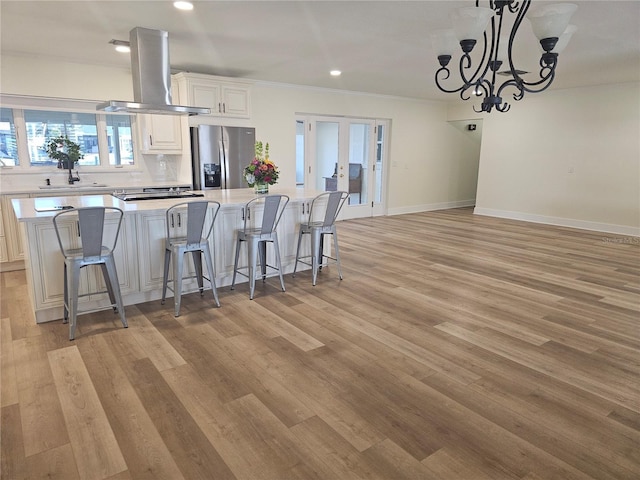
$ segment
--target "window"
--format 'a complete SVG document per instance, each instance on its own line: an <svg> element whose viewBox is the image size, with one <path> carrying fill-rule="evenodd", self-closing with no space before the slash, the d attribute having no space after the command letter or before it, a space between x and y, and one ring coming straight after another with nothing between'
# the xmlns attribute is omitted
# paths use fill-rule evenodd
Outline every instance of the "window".
<svg viewBox="0 0 640 480"><path fill-rule="evenodd" d="M0 108L0 166L17 166L19 163L15 127L12 109Z"/></svg>
<svg viewBox="0 0 640 480"><path fill-rule="evenodd" d="M66 136L72 141L80 145L80 149L84 156L78 163L83 166L95 166L100 164L97 136L96 114L65 112L57 112L33 110L26 110L24 114L28 149L31 166L47 166L56 165L57 162L49 158L46 152L46 146L52 139L62 136Z"/></svg>
<svg viewBox="0 0 640 480"><path fill-rule="evenodd" d="M107 130L107 137L109 153L109 165L133 165L134 161L133 154L133 146L130 116L126 115L117 115L115 114L106 116Z"/></svg>
<svg viewBox="0 0 640 480"><path fill-rule="evenodd" d="M83 156L78 162L79 167L117 167L134 165L134 145L131 116L120 114L112 114L94 113L90 111L64 111L65 105L51 105L58 110L50 110L46 108L0 108L0 167L19 167L20 172L28 169L55 168L59 162L48 157L46 146L51 140L64 135L79 145ZM23 135L16 135L16 131L26 133Z"/></svg>

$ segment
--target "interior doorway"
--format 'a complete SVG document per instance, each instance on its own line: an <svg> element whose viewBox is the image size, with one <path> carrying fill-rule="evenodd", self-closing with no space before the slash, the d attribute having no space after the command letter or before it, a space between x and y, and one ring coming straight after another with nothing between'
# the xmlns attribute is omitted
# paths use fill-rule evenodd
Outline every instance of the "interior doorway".
<svg viewBox="0 0 640 480"><path fill-rule="evenodd" d="M307 116L296 119L297 144L297 183L321 191L348 191L349 199L341 213L341 218L356 218L385 214L386 173L388 142L388 120L361 119L345 117ZM303 172L302 176L298 178L298 172ZM301 153L304 144L304 154Z"/></svg>
<svg viewBox="0 0 640 480"><path fill-rule="evenodd" d="M456 175L452 177L457 189L460 194L464 194L465 200L475 202L477 192L479 165L481 150L483 123L483 119L464 119L447 122L452 126L456 128L460 133L458 139L455 143L456 155L460 160L460 168Z"/></svg>

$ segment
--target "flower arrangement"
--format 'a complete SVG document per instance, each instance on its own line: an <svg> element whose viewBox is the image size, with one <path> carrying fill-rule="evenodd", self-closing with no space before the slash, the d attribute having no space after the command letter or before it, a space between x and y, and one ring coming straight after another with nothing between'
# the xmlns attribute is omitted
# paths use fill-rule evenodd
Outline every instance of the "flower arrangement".
<svg viewBox="0 0 640 480"><path fill-rule="evenodd" d="M258 187L276 184L280 173L277 167L269 158L269 143L264 144L259 140L255 145L255 156L249 165L245 167L244 172L245 179L250 187ZM268 192L268 187L264 189Z"/></svg>
<svg viewBox="0 0 640 480"><path fill-rule="evenodd" d="M59 161L58 162L57 168L64 169L68 168L71 169L76 162L84 156L80 150L80 146L68 138L68 136L64 135L50 140L46 145L46 151L49 158Z"/></svg>

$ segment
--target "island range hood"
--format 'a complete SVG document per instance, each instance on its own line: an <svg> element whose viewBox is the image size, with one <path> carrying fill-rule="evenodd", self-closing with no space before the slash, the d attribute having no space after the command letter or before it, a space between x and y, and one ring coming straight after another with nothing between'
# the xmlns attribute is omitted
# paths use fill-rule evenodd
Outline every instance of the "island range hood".
<svg viewBox="0 0 640 480"><path fill-rule="evenodd" d="M177 115L188 115L207 114L211 113L209 108L192 107L172 104L168 32L137 27L130 31L131 66L132 70L134 101L118 101L114 100L98 104L96 108L100 111L131 113L143 113Z"/></svg>

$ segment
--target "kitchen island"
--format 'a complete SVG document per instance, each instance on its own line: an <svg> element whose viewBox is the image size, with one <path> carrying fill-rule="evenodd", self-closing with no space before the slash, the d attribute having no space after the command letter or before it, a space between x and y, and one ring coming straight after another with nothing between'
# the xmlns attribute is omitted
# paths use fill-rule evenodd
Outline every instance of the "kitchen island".
<svg viewBox="0 0 640 480"><path fill-rule="evenodd" d="M117 207L125 212L116 248L114 253L124 305L129 305L161 298L166 228L165 212L171 206L184 201L213 200L220 202L221 207L211 241L218 288L230 285L233 273L236 230L243 225L243 206L256 195L252 188L202 191L204 198L123 201L111 195L87 195L12 199L12 205L23 232L26 274L32 306L38 323L62 318L63 302L63 262L52 220L56 212L48 209L64 205L78 208L93 206ZM280 188L276 186L269 192L288 195L290 200L278 228L283 269L286 274L294 270L298 225L308 213L311 200L321 192L302 188ZM101 290L102 278L100 272L87 267L81 282L84 292ZM81 297L81 310L107 307L110 303L105 293ZM116 222L106 219L106 231L115 230ZM185 282L185 291L196 290L195 281ZM69 237L78 236L74 225L69 225L67 233ZM246 255L241 255L241 265L246 265ZM238 276L237 282L246 281L246 277ZM308 254L309 246L302 254ZM220 299L224 305L224 294Z"/></svg>

